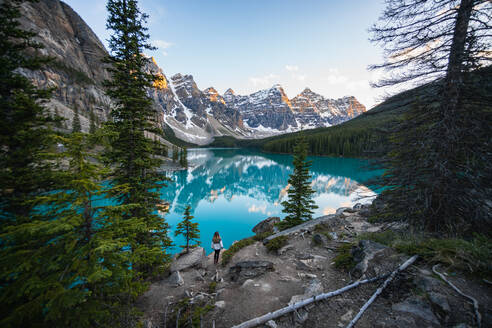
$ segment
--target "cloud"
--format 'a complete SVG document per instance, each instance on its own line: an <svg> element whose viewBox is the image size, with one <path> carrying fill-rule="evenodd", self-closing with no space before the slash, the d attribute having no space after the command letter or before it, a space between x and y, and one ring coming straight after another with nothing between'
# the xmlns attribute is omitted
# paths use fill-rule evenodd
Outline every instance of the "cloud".
<svg viewBox="0 0 492 328"><path fill-rule="evenodd" d="M351 91L356 91L362 89L370 89L370 84L368 80L360 80L356 81L349 81L347 84L347 89Z"/></svg>
<svg viewBox="0 0 492 328"><path fill-rule="evenodd" d="M175 44L162 40L153 40L152 43L153 46L159 48L157 49L161 50L162 55L167 56L168 54L166 50Z"/></svg>
<svg viewBox="0 0 492 328"><path fill-rule="evenodd" d="M253 204L253 205L248 208L248 212L260 212L264 214L266 214L266 205L263 205L257 206Z"/></svg>
<svg viewBox="0 0 492 328"><path fill-rule="evenodd" d="M272 85L273 80L277 78L278 76L272 73L269 74L264 76L256 77L250 77L249 80L255 87L259 86L260 87L268 86Z"/></svg>
<svg viewBox="0 0 492 328"><path fill-rule="evenodd" d="M328 82L328 84L332 85L343 84L347 83L349 79L345 76L341 74L337 68L329 68L328 71L329 75L326 76L322 79Z"/></svg>
<svg viewBox="0 0 492 328"><path fill-rule="evenodd" d="M286 64L285 69L288 71L292 72L299 71L299 67L295 65L287 65Z"/></svg>

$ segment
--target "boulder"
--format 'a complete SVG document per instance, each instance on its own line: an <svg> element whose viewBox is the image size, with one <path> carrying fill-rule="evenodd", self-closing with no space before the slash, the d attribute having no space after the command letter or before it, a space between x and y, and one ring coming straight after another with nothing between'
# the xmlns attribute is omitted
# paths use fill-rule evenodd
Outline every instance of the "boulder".
<svg viewBox="0 0 492 328"><path fill-rule="evenodd" d="M169 284L176 287L181 286L184 284L184 281L179 272L180 271L174 271L168 279Z"/></svg>
<svg viewBox="0 0 492 328"><path fill-rule="evenodd" d="M391 249L381 244L367 240L361 240L357 247L353 247L351 252L356 264L351 273L356 278L360 278L364 276L376 276L392 271L394 264L397 264L398 259L391 261L391 257L395 252Z"/></svg>
<svg viewBox="0 0 492 328"><path fill-rule="evenodd" d="M278 326L274 320L269 320L265 325L270 328L278 328Z"/></svg>
<svg viewBox="0 0 492 328"><path fill-rule="evenodd" d="M402 302L393 305L392 308L393 311L409 313L429 323L439 326L440 324L438 320L434 314L431 310L431 306L423 298L411 296Z"/></svg>
<svg viewBox="0 0 492 328"><path fill-rule="evenodd" d="M315 245L319 246L323 246L327 244L327 237L321 234L317 233L313 235L312 240L314 244Z"/></svg>
<svg viewBox="0 0 492 328"><path fill-rule="evenodd" d="M206 256L205 249L201 247L196 247L192 249L191 248L189 253L187 254L180 253L182 254L176 256L171 266L170 271L172 272L179 271L183 271L192 268L203 268L206 260Z"/></svg>
<svg viewBox="0 0 492 328"><path fill-rule="evenodd" d="M243 261L237 263L230 268L229 272L231 281L235 281L242 282L245 280L254 278L264 274L269 271L274 271L273 263L269 261Z"/></svg>
<svg viewBox="0 0 492 328"><path fill-rule="evenodd" d="M289 251L289 250L293 250L294 248L294 246L292 245L287 245L279 249L277 253L279 254L277 255L283 255Z"/></svg>
<svg viewBox="0 0 492 328"><path fill-rule="evenodd" d="M275 228L275 224L280 222L280 218L278 217L270 217L260 222L256 225L253 227L252 231L257 235L258 235L269 232L273 233L276 229Z"/></svg>
<svg viewBox="0 0 492 328"><path fill-rule="evenodd" d="M434 309L435 314L436 312L440 317L445 319L451 312L451 310L447 297L439 293L434 292L430 292L429 294L428 292L428 299L431 304L433 309Z"/></svg>

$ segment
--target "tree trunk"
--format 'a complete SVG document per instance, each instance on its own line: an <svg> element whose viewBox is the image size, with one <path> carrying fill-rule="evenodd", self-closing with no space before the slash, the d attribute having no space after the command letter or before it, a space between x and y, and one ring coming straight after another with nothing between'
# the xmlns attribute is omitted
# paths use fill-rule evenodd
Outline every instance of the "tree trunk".
<svg viewBox="0 0 492 328"><path fill-rule="evenodd" d="M463 74L462 70L463 66L465 47L470 17L473 9L474 0L461 0L456 19L453 35L444 87L442 111L443 110L444 117L447 117L455 112L457 108L460 95L460 89L463 83Z"/></svg>

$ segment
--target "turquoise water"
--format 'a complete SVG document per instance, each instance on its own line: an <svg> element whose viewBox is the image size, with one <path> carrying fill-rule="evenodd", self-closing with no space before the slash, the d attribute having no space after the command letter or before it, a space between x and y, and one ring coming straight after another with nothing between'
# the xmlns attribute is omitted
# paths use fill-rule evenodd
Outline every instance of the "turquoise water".
<svg viewBox="0 0 492 328"><path fill-rule="evenodd" d="M253 235L252 228L259 222L271 216L285 217L280 204L285 199L289 176L292 172L292 155L267 154L239 149L193 149L188 152L189 169L185 171L177 171L167 175L174 181L161 190L162 199L170 203L169 213L162 215L171 226L170 234L176 245L183 245L182 237L174 237L174 228L182 218L185 207L190 204L195 222L198 222L201 233L201 245L210 253L210 241L215 231L219 231L226 249L235 241ZM379 171L369 171L363 168L368 162L360 159L320 157L309 157L313 162L311 167L312 179L312 186L315 191L314 199L319 208L315 212L314 217L331 214L339 207L352 205L358 202L367 202L375 196L375 192L362 183L382 173ZM178 246L172 252L178 251Z"/></svg>

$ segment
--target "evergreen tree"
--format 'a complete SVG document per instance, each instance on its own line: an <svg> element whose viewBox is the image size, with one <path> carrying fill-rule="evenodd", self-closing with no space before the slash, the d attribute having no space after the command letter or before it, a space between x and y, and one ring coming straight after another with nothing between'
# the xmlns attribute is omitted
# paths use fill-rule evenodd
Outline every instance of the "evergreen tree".
<svg viewBox="0 0 492 328"><path fill-rule="evenodd" d="M185 147L183 147L180 152L179 155L179 162L182 167L186 168L188 167L187 154L187 148Z"/></svg>
<svg viewBox="0 0 492 328"><path fill-rule="evenodd" d="M94 113L93 109L91 109L90 114L90 121L89 132L90 134L94 134L95 133L97 128L96 121L95 113Z"/></svg>
<svg viewBox="0 0 492 328"><path fill-rule="evenodd" d="M311 162L306 160L307 156L307 143L304 137L300 137L297 141L294 150L294 160L293 158L294 171L290 176L288 182L291 186L288 190L288 200L282 202L283 208L282 212L289 214L280 222L279 227L283 230L302 223L306 220L312 219L313 209L319 208L317 207L312 199L312 194L316 193L311 187L309 169Z"/></svg>
<svg viewBox="0 0 492 328"><path fill-rule="evenodd" d="M440 1L399 0L389 1L379 24L372 27L373 41L384 44L387 56L384 64L372 66L393 72L391 77L379 81L378 86L392 85L410 81L421 83L440 78L428 86L429 92L414 100L414 109L392 128L391 143L381 162L386 172L380 183L386 187L381 196L388 203L383 212L384 216L411 221L418 228L422 228L435 232L463 233L473 226L491 227L492 215L486 203L492 196L488 181L492 176L492 156L490 152L490 124L484 123L490 120L490 98L485 90L489 85L483 73L486 69L476 69L490 62L486 55L492 37L489 32L492 28L489 14L492 5L489 1L477 0L446 0Z"/></svg>
<svg viewBox="0 0 492 328"><path fill-rule="evenodd" d="M109 192L119 201L112 214L113 223L120 226L121 238L126 238L129 252L131 256L132 270L127 273L133 276L134 281L139 281L159 272L169 258L164 250L171 245L168 235L168 225L157 213L157 206L161 203L158 190L164 186L165 176L159 174L158 169L163 161L154 155L154 141L147 137L151 133L159 133L154 121L155 111L146 90L151 87L155 77L144 70L148 61L143 54L143 50L152 48L148 43L149 36L144 26L147 15L140 12L136 0L109 0L107 4L108 15L107 28L113 31L109 41L111 54L108 59L112 80L106 81L107 93L113 100L116 106L111 110L112 122L107 122L106 129L109 134L110 147L104 154L106 161L115 168L111 174L113 187ZM146 287L142 284L139 293Z"/></svg>
<svg viewBox="0 0 492 328"><path fill-rule="evenodd" d="M186 241L186 245L180 247L186 248L186 253L190 252L189 251L189 247L197 246L200 244L199 239L199 234L200 232L198 228L198 223L192 221L193 217L190 213L191 206L189 205L185 208L183 220L178 224L175 232L175 236L182 235ZM191 244L189 243L195 241L195 244Z"/></svg>
<svg viewBox="0 0 492 328"><path fill-rule="evenodd" d="M72 123L72 133L82 132L81 131L81 125L80 120L78 107L76 106L75 105L74 114L74 115Z"/></svg>
<svg viewBox="0 0 492 328"><path fill-rule="evenodd" d="M60 183L56 191L40 195L32 202L42 210L32 214L30 221L17 225L2 236L8 238L18 238L17 251L8 255L12 257L22 257L23 265L12 268L7 273L17 278L4 285L2 296L2 304L8 304L21 296L22 304L5 319L5 324L15 326L84 327L119 325L120 315L130 305L127 300L132 298L131 291L134 283L128 279L128 264L130 260L128 253L123 250L128 240L115 238L117 226L111 221L111 207L97 207L95 201L105 197L100 182L105 172L99 165L90 162L89 158L95 155L88 150L89 141L87 135L80 133L73 133L67 137L57 137L57 141L65 144L66 152L56 154L56 159L69 159L69 168L58 172ZM34 285L38 288L25 288Z"/></svg>
<svg viewBox="0 0 492 328"><path fill-rule="evenodd" d="M172 150L172 158L173 162L176 162L178 160L179 156L179 148L177 146L173 145Z"/></svg>
<svg viewBox="0 0 492 328"><path fill-rule="evenodd" d="M54 114L52 118L54 122L54 126L59 129L62 129L63 127L63 122L65 119L59 115L58 107L57 109L55 106L54 113Z"/></svg>
<svg viewBox="0 0 492 328"><path fill-rule="evenodd" d="M39 326L43 324L42 312L37 308L31 306L32 295L47 286L43 284L44 275L38 275L34 272L47 258L39 258L34 268L27 263L31 251L42 248L45 250L49 248L48 240L39 240L32 236L36 229L41 228L33 216L37 213L34 199L44 193L57 187L57 179L47 153L54 146L53 137L48 127L55 122L50 118L49 111L41 104L50 97L51 91L38 89L25 77L18 72L22 70L37 70L50 60L39 56L41 45L33 40L35 34L22 29L18 20L20 16L19 8L21 1L1 1L0 6L0 182L0 301L2 308L2 315L0 319L0 327ZM45 302L43 308L49 303Z"/></svg>

